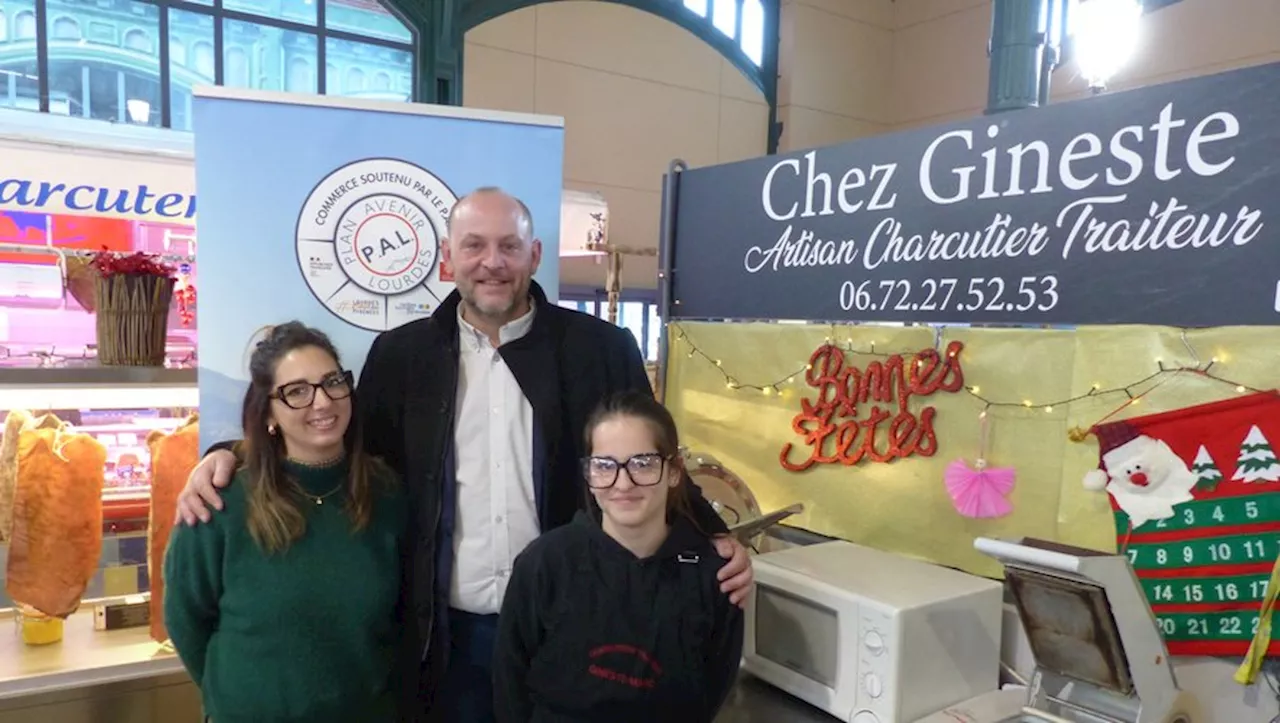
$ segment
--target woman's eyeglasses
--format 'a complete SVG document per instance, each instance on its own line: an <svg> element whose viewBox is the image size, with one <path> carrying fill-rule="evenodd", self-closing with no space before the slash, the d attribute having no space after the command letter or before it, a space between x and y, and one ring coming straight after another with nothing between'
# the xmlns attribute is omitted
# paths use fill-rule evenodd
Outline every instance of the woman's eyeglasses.
<svg viewBox="0 0 1280 723"><path fill-rule="evenodd" d="M596 489L606 489L615 485L624 467L632 483L637 486L653 486L661 482L665 468L667 457L659 453L642 453L621 461L611 457L593 456L583 460L583 473L590 487Z"/></svg>
<svg viewBox="0 0 1280 723"><path fill-rule="evenodd" d="M331 402L350 397L354 385L352 372L344 370L327 375L318 383L303 381L296 381L279 386L271 396L293 409L306 409L314 404L316 389L322 389Z"/></svg>

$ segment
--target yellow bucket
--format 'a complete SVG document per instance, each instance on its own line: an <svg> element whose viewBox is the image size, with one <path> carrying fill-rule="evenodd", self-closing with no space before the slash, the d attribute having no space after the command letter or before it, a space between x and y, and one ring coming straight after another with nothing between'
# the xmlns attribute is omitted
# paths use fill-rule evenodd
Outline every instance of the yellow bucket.
<svg viewBox="0 0 1280 723"><path fill-rule="evenodd" d="M64 621L59 618L46 616L33 611L33 614L23 614L20 622L22 638L25 644L32 646L46 645L60 642L63 638Z"/></svg>

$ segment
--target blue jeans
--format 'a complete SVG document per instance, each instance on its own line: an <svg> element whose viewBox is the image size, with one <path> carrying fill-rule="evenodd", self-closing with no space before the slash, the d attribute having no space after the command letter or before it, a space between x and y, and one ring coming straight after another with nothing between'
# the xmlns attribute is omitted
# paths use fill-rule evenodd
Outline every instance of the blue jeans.
<svg viewBox="0 0 1280 723"><path fill-rule="evenodd" d="M492 678L492 663L497 634L498 615L477 615L450 608L448 612L450 641L447 667L438 687L437 703L440 713L432 718L442 723L495 723Z"/></svg>

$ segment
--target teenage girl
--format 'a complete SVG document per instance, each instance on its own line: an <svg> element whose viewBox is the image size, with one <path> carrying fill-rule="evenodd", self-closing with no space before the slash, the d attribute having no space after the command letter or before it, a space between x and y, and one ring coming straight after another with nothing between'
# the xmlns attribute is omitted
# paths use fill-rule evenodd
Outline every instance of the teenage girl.
<svg viewBox="0 0 1280 723"><path fill-rule="evenodd" d="M587 424L584 475L595 501L570 524L542 535L517 558L501 612L494 670L496 716L499 723L595 723L674 721L685 723L711 723L736 678L743 641L742 613L719 589L716 573L723 562L707 534L695 525L688 503L688 479L682 464L676 427L669 412L648 394L628 393L607 399Z"/></svg>

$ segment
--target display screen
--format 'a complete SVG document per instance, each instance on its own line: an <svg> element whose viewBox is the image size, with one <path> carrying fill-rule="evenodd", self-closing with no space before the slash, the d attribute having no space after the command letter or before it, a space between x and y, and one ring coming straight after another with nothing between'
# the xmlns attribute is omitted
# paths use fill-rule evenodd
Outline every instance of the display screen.
<svg viewBox="0 0 1280 723"><path fill-rule="evenodd" d="M839 625L837 612L770 586L758 584L755 602L755 651L760 657L792 670L829 688L835 688L838 665Z"/></svg>

